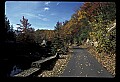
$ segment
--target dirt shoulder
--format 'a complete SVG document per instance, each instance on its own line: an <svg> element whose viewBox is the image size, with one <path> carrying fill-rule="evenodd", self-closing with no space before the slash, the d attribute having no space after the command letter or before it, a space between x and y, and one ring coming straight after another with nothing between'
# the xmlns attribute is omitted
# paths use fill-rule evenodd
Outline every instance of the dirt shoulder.
<svg viewBox="0 0 120 82"><path fill-rule="evenodd" d="M66 55L60 55L60 58L56 61L55 65L52 70L48 71L48 70L43 71L40 75L37 76L40 77L57 77L63 73L71 57L71 53L70 52Z"/></svg>

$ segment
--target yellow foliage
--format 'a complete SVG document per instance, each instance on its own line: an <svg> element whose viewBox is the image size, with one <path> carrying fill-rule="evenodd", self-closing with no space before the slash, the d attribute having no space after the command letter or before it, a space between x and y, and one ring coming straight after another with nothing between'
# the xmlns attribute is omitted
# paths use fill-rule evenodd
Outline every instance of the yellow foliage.
<svg viewBox="0 0 120 82"><path fill-rule="evenodd" d="M85 16L86 14L86 12L82 11L79 10L77 13L78 17L77 20L79 21L87 16Z"/></svg>

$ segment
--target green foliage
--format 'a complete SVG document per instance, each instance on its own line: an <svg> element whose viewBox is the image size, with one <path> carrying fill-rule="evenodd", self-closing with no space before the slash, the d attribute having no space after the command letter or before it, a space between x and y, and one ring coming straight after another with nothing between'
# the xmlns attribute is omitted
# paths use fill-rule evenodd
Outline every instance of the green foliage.
<svg viewBox="0 0 120 82"><path fill-rule="evenodd" d="M68 22L68 20L65 20L65 22L63 22L64 27Z"/></svg>
<svg viewBox="0 0 120 82"><path fill-rule="evenodd" d="M41 30L36 30L34 34L35 36L35 42L40 43L41 43L44 38L43 32L39 31Z"/></svg>
<svg viewBox="0 0 120 82"><path fill-rule="evenodd" d="M35 41L35 39L34 32L25 32L27 33L23 33L19 34L16 38L16 41L21 42L30 43L34 43Z"/></svg>
<svg viewBox="0 0 120 82"><path fill-rule="evenodd" d="M15 41L15 34L13 30L13 25L10 26L10 24L9 20L5 15L5 35L4 36L6 41Z"/></svg>
<svg viewBox="0 0 120 82"><path fill-rule="evenodd" d="M117 41L114 39L116 39L115 35L116 37L116 33L114 29L111 33L107 32L108 31L107 28L112 28L108 26L112 23L107 21L107 24L105 20L103 20L101 15L98 15L100 16L96 18L97 22L95 21L91 23L91 24L93 28L92 29L93 35L91 35L91 38L96 41L98 41L98 47L97 45L96 49L99 53L104 52L109 54L114 53L115 53L116 48L115 50L116 45L115 41ZM110 38L110 37L114 37L114 38Z"/></svg>
<svg viewBox="0 0 120 82"><path fill-rule="evenodd" d="M58 21L55 27L55 30L58 30L56 31L60 30L61 26L62 28L62 23L61 23Z"/></svg>

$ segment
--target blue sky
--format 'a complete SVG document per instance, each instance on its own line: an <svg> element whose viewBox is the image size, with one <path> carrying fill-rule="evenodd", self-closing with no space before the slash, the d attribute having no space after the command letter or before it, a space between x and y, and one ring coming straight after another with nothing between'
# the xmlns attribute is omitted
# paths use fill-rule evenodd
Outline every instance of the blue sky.
<svg viewBox="0 0 120 82"><path fill-rule="evenodd" d="M62 22L66 21L64 20L68 20L70 19L72 14L75 13L75 9L79 8L83 3L84 2L62 2L58 1L60 2L54 1L6 1L5 4L5 14L8 18L10 20L10 24L13 25L14 29L16 29L16 24L20 24L20 19L22 19L22 15L23 16L28 19L28 22L33 25L30 26L37 30L38 29L49 29L53 30L55 25L56 25L57 21Z"/></svg>

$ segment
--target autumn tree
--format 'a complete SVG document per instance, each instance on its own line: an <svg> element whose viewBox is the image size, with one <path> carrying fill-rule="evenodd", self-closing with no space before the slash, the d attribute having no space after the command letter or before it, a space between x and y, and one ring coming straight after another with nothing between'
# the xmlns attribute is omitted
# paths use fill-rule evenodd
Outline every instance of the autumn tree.
<svg viewBox="0 0 120 82"><path fill-rule="evenodd" d="M20 18L20 20L21 24L16 24L20 26L16 28L18 29L17 30L21 32L26 32L31 25L32 24L28 23L28 19L25 19L23 15L22 21Z"/></svg>
<svg viewBox="0 0 120 82"><path fill-rule="evenodd" d="M115 2L85 2L83 6L82 5L81 10L85 11L87 14L87 16L91 22L92 21L97 17L95 16L102 15L102 18L104 18L104 20L107 20L108 19L112 21L116 18L116 7Z"/></svg>
<svg viewBox="0 0 120 82"><path fill-rule="evenodd" d="M72 23L71 27L72 29L72 33L74 41L75 42L80 45L80 43L81 45L83 41L84 42L89 36L89 34L88 34L90 30L89 22L87 21L89 21L86 15L86 12L81 10L77 10L71 17Z"/></svg>
<svg viewBox="0 0 120 82"><path fill-rule="evenodd" d="M20 19L21 24L16 24L20 26L18 28L17 26L17 30L18 34L17 37L17 41L24 42L35 42L34 37L35 39L34 32L34 28L30 27L31 25L32 24L28 23L28 19L25 19L23 15L23 17L21 21Z"/></svg>

